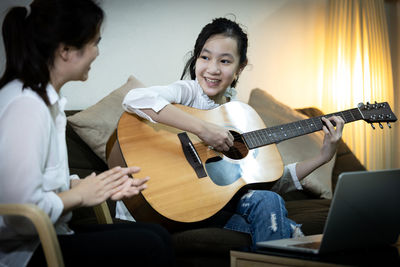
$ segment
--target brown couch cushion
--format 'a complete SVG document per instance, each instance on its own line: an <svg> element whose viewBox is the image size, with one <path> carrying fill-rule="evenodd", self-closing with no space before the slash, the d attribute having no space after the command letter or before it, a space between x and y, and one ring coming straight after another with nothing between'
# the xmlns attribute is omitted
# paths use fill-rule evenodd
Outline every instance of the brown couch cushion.
<svg viewBox="0 0 400 267"><path fill-rule="evenodd" d="M143 87L143 84L133 76L130 76L126 83L113 91L95 104L80 112L68 117L68 122L73 129L89 146L97 156L106 162L106 143L116 128L119 119L124 111L122 107L122 102L125 95L133 88Z"/></svg>
<svg viewBox="0 0 400 267"><path fill-rule="evenodd" d="M306 200L286 201L286 207L288 211L288 217L293 220L297 223L302 225L302 230L305 235L321 234L322 233L330 206L331 200L329 199L310 199Z"/></svg>

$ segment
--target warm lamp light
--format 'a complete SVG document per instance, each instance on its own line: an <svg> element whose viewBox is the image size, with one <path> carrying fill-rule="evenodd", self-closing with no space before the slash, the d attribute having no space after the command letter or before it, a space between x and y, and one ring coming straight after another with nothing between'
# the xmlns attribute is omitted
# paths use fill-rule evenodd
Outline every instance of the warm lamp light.
<svg viewBox="0 0 400 267"><path fill-rule="evenodd" d="M389 43L383 0L330 0L329 5L328 20L323 71L321 79L322 83L319 89L320 107L326 114L356 107L359 102L389 102L393 110L393 85ZM368 170L393 168L395 149L391 146L394 142L394 133L389 129L380 130L378 126L375 131L366 123L361 121L344 126L343 139Z"/></svg>

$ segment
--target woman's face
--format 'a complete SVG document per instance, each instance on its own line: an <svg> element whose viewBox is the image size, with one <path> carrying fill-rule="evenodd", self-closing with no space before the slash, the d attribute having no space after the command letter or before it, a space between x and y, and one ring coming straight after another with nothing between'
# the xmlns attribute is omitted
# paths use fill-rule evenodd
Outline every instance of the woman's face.
<svg viewBox="0 0 400 267"><path fill-rule="evenodd" d="M240 59L237 46L237 41L230 37L225 36L221 34L211 36L206 42L200 54L196 61L195 71L196 77L205 94L212 97L224 92L229 87L240 72L239 59Z"/></svg>
<svg viewBox="0 0 400 267"><path fill-rule="evenodd" d="M74 51L73 58L73 62L74 68L71 80L76 80L85 81L88 79L88 75L90 68L92 62L96 59L99 54L98 44L99 44L101 38L99 32L92 41L88 43L81 49Z"/></svg>

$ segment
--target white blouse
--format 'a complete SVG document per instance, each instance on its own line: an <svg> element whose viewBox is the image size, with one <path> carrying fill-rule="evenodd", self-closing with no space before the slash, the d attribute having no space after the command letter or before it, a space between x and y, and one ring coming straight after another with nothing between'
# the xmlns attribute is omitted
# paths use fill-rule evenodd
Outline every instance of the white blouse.
<svg viewBox="0 0 400 267"><path fill-rule="evenodd" d="M46 88L50 106L47 106L37 93L28 88L22 90L23 84L18 80L14 80L0 90L0 203L34 203L47 213L54 224L57 234L70 234L74 232L68 228L67 223L73 215L69 213L62 216L63 203L56 193L70 189L70 180L79 178L69 174L67 152L65 137L66 117L64 111L66 99L60 97L51 85ZM35 233L33 225L26 220L19 217L0 216L0 262L8 266L25 266L39 243L37 238L25 239ZM12 247L12 251L8 251Z"/></svg>
<svg viewBox="0 0 400 267"><path fill-rule="evenodd" d="M215 108L219 106L205 94L199 84L196 80L181 80L166 86L154 86L146 88L140 88L132 89L125 97L122 104L124 109L128 112L134 113L150 121L156 123L146 114L139 110L141 109L150 108L157 113L167 105L173 103L180 104L194 108L206 110Z"/></svg>
<svg viewBox="0 0 400 267"><path fill-rule="evenodd" d="M169 104L180 104L199 109L204 109L206 110L218 107L219 105L209 98L204 92L197 80L181 80L166 86L156 86L145 88L138 88L130 90L123 100L122 107L128 112L137 114L137 115L155 123L149 116L139 109L151 109L157 113ZM272 188L273 191L283 193L297 189L301 190L302 188L295 171L296 162L285 166L284 174ZM120 219L130 220L134 220L125 206L122 201L118 201L116 208L116 217ZM236 90L233 88L228 88L224 95L234 101L236 94Z"/></svg>

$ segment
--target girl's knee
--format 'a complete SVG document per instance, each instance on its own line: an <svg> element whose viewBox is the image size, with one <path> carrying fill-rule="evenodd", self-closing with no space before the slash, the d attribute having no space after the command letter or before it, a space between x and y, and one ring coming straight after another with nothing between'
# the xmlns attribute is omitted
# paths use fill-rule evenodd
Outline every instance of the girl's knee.
<svg viewBox="0 0 400 267"><path fill-rule="evenodd" d="M247 196L247 198L254 200L261 201L269 201L267 202L274 201L283 201L283 200L280 195L272 191L264 190L251 190L253 191L249 191L249 193L244 196L248 195Z"/></svg>

